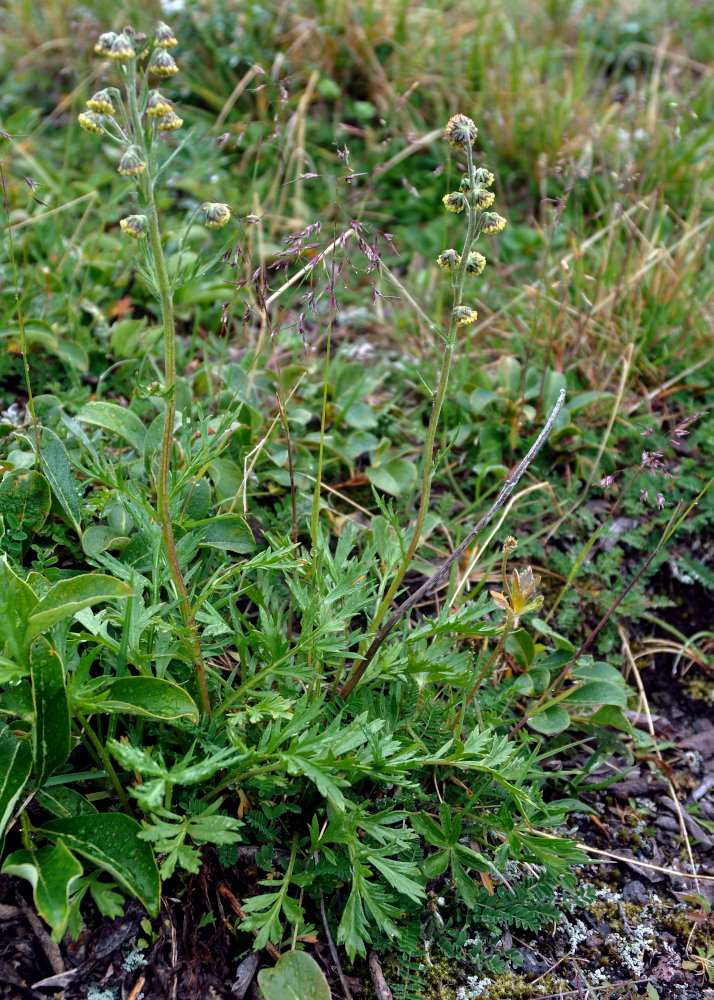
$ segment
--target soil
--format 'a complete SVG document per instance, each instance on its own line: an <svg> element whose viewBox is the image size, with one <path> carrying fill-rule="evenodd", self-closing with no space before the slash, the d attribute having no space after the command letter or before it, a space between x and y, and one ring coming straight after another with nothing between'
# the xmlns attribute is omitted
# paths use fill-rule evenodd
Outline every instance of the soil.
<svg viewBox="0 0 714 1000"><path fill-rule="evenodd" d="M500 946L519 949L521 968L507 977L477 977L466 969L436 964L427 977L427 993L445 1000L493 1000L497 998L604 997L688 1000L714 997L714 918L708 909L714 901L714 718L714 678L693 668L684 676L672 677L671 660L662 658L642 674L658 739L667 743L662 764L648 749L636 754L634 767L618 757L588 779L593 785L612 775L613 766L626 772L616 784L583 794L595 811L593 818L578 813L568 830L592 850L612 853L624 861L584 866L579 877L593 886L594 900L582 909L564 915L556 929L521 939L506 932ZM224 870L212 852L180 901L165 895L160 919L150 925L142 908L131 902L117 920L100 919L74 942L67 936L56 946L31 908L27 883L0 875L0 1000L76 1000L235 1000L259 998L256 972L275 961L268 952L241 955L232 929L239 900L255 890L251 851L247 848L240 864ZM358 971L345 969L350 994L388 1000L386 981L378 976L381 957L389 980L388 956L377 957ZM333 997L345 996L323 938L307 945L330 979ZM700 876L709 876L711 881L692 879L685 842L680 832L681 815ZM679 807L672 801L668 778L676 789ZM712 965L705 962L712 941ZM635 724L646 730L644 717Z"/></svg>

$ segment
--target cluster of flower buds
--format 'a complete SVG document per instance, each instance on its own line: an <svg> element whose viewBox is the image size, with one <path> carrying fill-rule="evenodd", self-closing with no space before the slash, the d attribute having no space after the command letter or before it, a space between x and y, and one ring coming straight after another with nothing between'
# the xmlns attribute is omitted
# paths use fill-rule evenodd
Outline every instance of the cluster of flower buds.
<svg viewBox="0 0 714 1000"><path fill-rule="evenodd" d="M123 147L117 170L123 177L140 178L152 161L152 147L157 134L172 132L181 128L183 120L174 110L173 104L154 84L178 73L179 67L170 52L178 43L173 31L166 23L158 22L151 37L139 33L129 26L118 33L112 31L101 34L94 47L97 54L113 61L118 65L129 100L124 104L119 88L109 87L98 91L86 103L88 108L77 116L80 126L86 131L106 136ZM202 206L207 228L219 228L230 220L230 208L222 203L207 203ZM147 218L143 215L130 215L120 221L121 228L129 236L139 240L147 235ZM144 68L137 81L136 68L140 61ZM152 127L146 130L144 123Z"/></svg>
<svg viewBox="0 0 714 1000"><path fill-rule="evenodd" d="M505 227L506 219L494 212L487 211L493 204L496 195L489 189L494 182L494 176L487 168L473 166L472 149L478 131L473 121L463 114L457 114L450 119L445 128L445 135L452 147L466 151L468 166L457 190L446 194L442 200L447 211L455 213L466 212L469 222L469 245L465 260L462 255L452 249L443 251L436 260L440 268L451 271L454 284L465 275L478 276L484 271L487 259L481 254L470 249L471 244L481 235L488 235L499 232ZM477 318L477 312L469 306L459 305L452 311L458 326L474 322Z"/></svg>

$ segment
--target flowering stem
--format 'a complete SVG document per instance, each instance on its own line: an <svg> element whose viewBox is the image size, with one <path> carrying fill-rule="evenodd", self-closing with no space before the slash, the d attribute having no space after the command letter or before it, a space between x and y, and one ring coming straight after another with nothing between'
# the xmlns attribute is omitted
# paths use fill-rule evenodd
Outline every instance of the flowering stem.
<svg viewBox="0 0 714 1000"><path fill-rule="evenodd" d="M171 465L175 419L176 361L175 324L172 291L162 244L158 213L155 196L153 172L149 169L141 175L139 187L145 201L147 240L153 267L153 275L158 295L163 326L165 412L157 481L157 512L161 530L163 545L175 590L179 600L179 608L185 628L197 689L197 700L200 711L210 718L211 708L206 677L206 672L195 619L177 553L170 510ZM134 142L141 150L143 158L153 166L152 149L148 150L136 93L136 72L132 61L126 82L130 120Z"/></svg>
<svg viewBox="0 0 714 1000"><path fill-rule="evenodd" d="M172 294L162 245L157 211L153 194L153 184L146 184L150 196L147 205L147 237L154 265L154 275L159 295L164 335L165 397L165 412L157 481L157 508L164 547L172 579L180 602L179 607L187 632L197 689L199 709L209 717L211 710L203 658L195 620L177 553L170 510L170 484L175 414L176 361L175 356L175 326Z"/></svg>
<svg viewBox="0 0 714 1000"><path fill-rule="evenodd" d="M423 452L421 498L411 539L390 586L385 595L370 626L370 634L377 630L390 606L407 571L418 546L428 510L435 467L433 452L438 424L448 384L458 326L456 308L461 305L468 258L478 233L478 217L475 207L475 185L471 145L466 144L468 178L470 182L468 225L460 263L453 277L453 306L449 329L445 344L438 381L433 397L432 407Z"/></svg>

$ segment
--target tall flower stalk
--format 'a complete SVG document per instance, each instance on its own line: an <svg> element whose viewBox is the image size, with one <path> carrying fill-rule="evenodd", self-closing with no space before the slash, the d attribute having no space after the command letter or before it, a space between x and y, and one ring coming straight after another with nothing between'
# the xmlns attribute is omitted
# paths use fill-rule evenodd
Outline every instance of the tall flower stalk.
<svg viewBox="0 0 714 1000"><path fill-rule="evenodd" d="M110 87L96 93L87 103L87 110L79 115L79 123L86 131L105 135L124 149L117 169L120 174L135 181L140 212L120 219L120 227L128 237L145 242L144 265L152 280L162 319L164 364L164 421L156 486L156 507L164 550L185 630L196 682L198 707L208 716L211 710L204 660L194 614L178 557L170 511L172 454L176 408L176 351L173 291L164 253L156 197L156 186L159 175L175 153L161 159L163 135L181 129L183 122L174 110L172 102L156 88L156 83L177 73L179 68L169 51L178 42L169 26L159 21L150 37L137 33L129 26L119 33L109 32L101 35L95 46L96 53L115 61L123 88ZM214 228L224 225L230 218L230 209L222 203L208 203L202 206L207 227Z"/></svg>
<svg viewBox="0 0 714 1000"><path fill-rule="evenodd" d="M464 288L468 280L481 274L486 266L486 258L472 248L480 236L495 233L505 228L506 220L495 212L486 211L493 205L494 195L490 188L494 181L493 173L482 167L474 167L473 144L477 135L477 128L473 121L463 114L457 114L450 119L445 128L445 135L452 147L464 152L466 157L466 168L458 190L444 195L443 202L446 210L455 213L465 213L466 233L460 253L453 249L444 250L437 259L439 266L450 273L452 289L452 305L449 327L444 342L444 351L438 378L432 399L432 407L423 450L421 491L420 503L410 542L405 551L393 579L380 604L370 629L371 634L378 629L398 590L417 549L428 511L435 468L434 449L439 420L448 385L451 365L459 328L477 320L477 310L464 303Z"/></svg>

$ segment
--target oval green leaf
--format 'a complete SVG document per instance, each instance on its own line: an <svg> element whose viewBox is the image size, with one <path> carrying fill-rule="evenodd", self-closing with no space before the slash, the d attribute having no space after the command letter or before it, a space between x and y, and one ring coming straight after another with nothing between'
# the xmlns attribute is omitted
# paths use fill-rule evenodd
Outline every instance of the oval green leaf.
<svg viewBox="0 0 714 1000"><path fill-rule="evenodd" d="M2 867L2 872L24 878L31 883L36 910L52 929L55 939L59 940L64 933L68 922L70 909L69 898L72 885L83 873L82 865L60 840L55 846L46 846L36 851L20 850L8 856Z"/></svg>
<svg viewBox="0 0 714 1000"><path fill-rule="evenodd" d="M27 622L26 639L32 639L57 622L74 615L76 611L100 602L129 597L134 593L126 583L106 575L89 573L57 582L35 606Z"/></svg>
<svg viewBox="0 0 714 1000"><path fill-rule="evenodd" d="M326 978L315 960L304 952L291 951L282 955L272 970L262 970L258 975L258 983L265 1000L330 1000L331 994Z"/></svg>
<svg viewBox="0 0 714 1000"><path fill-rule="evenodd" d="M132 411L115 403L104 401L89 401L80 410L76 416L79 421L91 424L110 431L128 442L140 455L143 451L146 429L139 417Z"/></svg>
<svg viewBox="0 0 714 1000"><path fill-rule="evenodd" d="M158 916L160 901L160 878L152 848L147 842L139 839L141 828L137 821L122 813L88 814L50 821L42 828L42 832L61 841L71 850L87 858L98 867L108 872L128 893L137 897L152 916Z"/></svg>
<svg viewBox="0 0 714 1000"><path fill-rule="evenodd" d="M50 509L51 495L49 484L43 475L32 469L16 469L5 475L0 486L0 515L14 514L25 531L36 531L42 526Z"/></svg>
<svg viewBox="0 0 714 1000"><path fill-rule="evenodd" d="M24 788L32 767L32 755L29 744L25 741L19 740L6 732L0 736L0 853L2 849L5 831L12 816L14 807Z"/></svg>
<svg viewBox="0 0 714 1000"><path fill-rule="evenodd" d="M48 428L44 427L41 432L40 453L43 471L58 502L80 537L82 533L81 524L81 514L75 484L75 478L63 444L57 435Z"/></svg>
<svg viewBox="0 0 714 1000"><path fill-rule="evenodd" d="M558 705L555 705L530 717L528 720L529 727L536 732L546 735L555 735L567 729L571 722L570 717L567 711Z"/></svg>
<svg viewBox="0 0 714 1000"><path fill-rule="evenodd" d="M44 637L40 635L33 644L30 651L31 680L35 719L32 732L34 767L34 780L36 787L41 787L49 776L68 759L70 751L70 716L65 687L63 665L59 656Z"/></svg>
<svg viewBox="0 0 714 1000"><path fill-rule="evenodd" d="M199 711L191 696L181 687L167 680L159 678L129 676L114 679L101 687L100 691L93 693L78 692L77 703L81 705L83 710L140 716L163 720L173 720L179 718L188 718L196 724L199 720Z"/></svg>

